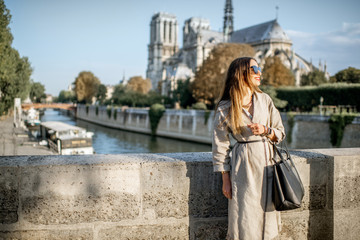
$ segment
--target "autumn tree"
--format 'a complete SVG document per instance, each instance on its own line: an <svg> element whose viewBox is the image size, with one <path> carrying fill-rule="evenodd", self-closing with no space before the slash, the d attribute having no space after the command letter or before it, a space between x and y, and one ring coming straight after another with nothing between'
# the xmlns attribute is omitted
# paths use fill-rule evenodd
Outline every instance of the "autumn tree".
<svg viewBox="0 0 360 240"><path fill-rule="evenodd" d="M130 78L126 86L128 89L133 91L136 92L144 94L148 93L152 86L151 87L151 83L150 79L144 79L140 76L135 76Z"/></svg>
<svg viewBox="0 0 360 240"><path fill-rule="evenodd" d="M327 82L324 72L322 72L318 70L314 70L306 74L304 74L301 76L300 85L303 86L317 86L319 85Z"/></svg>
<svg viewBox="0 0 360 240"><path fill-rule="evenodd" d="M21 57L18 51L11 46L13 39L9 26L11 18L10 12L5 5L4 0L0 0L0 115L7 112L13 105L14 101L14 98L19 98L24 99L28 96L30 89L30 78L32 71L30 64L27 57Z"/></svg>
<svg viewBox="0 0 360 240"><path fill-rule="evenodd" d="M333 81L337 82L356 83L360 83L360 69L358 69L353 67L349 67L346 69L342 70L337 73L336 73L334 77L332 77Z"/></svg>
<svg viewBox="0 0 360 240"><path fill-rule="evenodd" d="M295 78L290 69L289 69L284 65L279 57L275 56L273 57L268 57L265 59L265 63L264 68L262 73L263 83L265 85L270 85L274 87L283 86L291 86L295 85Z"/></svg>
<svg viewBox="0 0 360 240"><path fill-rule="evenodd" d="M76 97L78 102L92 103L92 98L97 94L99 85L101 84L99 79L91 72L87 71L81 71L75 81L75 91Z"/></svg>
<svg viewBox="0 0 360 240"><path fill-rule="evenodd" d="M29 96L32 102L37 102L37 103L41 102L41 99L46 97L45 90L45 86L39 82L34 82L31 84Z"/></svg>
<svg viewBox="0 0 360 240"><path fill-rule="evenodd" d="M249 45L244 44L228 43L223 43L217 45L210 53L208 58L204 61L202 65L195 75L195 78L191 86L192 94L195 99L199 102L204 102L212 107L215 105L215 102L219 95L226 77L228 67L233 60L240 57L249 57L254 56L254 52L253 48Z"/></svg>

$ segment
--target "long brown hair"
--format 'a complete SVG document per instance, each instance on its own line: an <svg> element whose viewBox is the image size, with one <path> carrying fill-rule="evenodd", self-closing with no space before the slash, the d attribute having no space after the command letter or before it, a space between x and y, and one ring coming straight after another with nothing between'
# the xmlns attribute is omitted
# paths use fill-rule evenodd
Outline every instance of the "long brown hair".
<svg viewBox="0 0 360 240"><path fill-rule="evenodd" d="M228 69L226 79L223 86L223 90L218 102L215 109L217 109L221 101L229 100L231 104L227 115L224 122L226 121L235 135L241 132L240 126L241 126L243 122L242 115L242 107L243 105L242 100L243 96L247 95L249 87L252 94L256 91L257 92L262 92L257 86L253 84L250 78L251 71L250 70L250 63L251 59L256 60L250 57L244 57L233 60Z"/></svg>

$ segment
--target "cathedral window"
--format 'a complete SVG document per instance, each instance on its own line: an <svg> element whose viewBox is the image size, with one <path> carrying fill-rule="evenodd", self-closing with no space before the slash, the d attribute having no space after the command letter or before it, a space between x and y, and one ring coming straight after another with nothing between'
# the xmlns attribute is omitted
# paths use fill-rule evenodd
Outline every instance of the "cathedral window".
<svg viewBox="0 0 360 240"><path fill-rule="evenodd" d="M165 22L164 21L163 34L163 40L165 43L166 39L166 27L167 23Z"/></svg>

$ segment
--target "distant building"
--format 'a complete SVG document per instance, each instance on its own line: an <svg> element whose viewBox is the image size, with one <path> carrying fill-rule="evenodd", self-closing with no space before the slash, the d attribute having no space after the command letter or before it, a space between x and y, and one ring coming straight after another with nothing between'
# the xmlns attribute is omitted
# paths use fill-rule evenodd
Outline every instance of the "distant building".
<svg viewBox="0 0 360 240"><path fill-rule="evenodd" d="M285 32L280 26L277 19L234 31L233 18L233 10L231 0L226 0L224 12L224 23L222 32L211 30L209 21L205 19L193 17L185 21L183 29L183 46L179 49L177 41L177 30L178 26L176 16L168 13L158 13L153 16L150 25L150 43L148 46L148 58L147 77L151 80L153 89L157 89L161 85L162 95L169 95L175 89L178 80L192 79L196 71L208 56L210 52L217 44L225 42L238 43L245 43L250 45L254 48L256 53L254 57L262 67L264 65L266 57L277 56L282 60L283 64L289 68L293 73L295 77L296 85L300 86L300 79L301 75L317 69L324 72L328 79L329 75L326 70L326 64L320 64L318 69L310 62L306 60L292 50L292 42Z"/></svg>
<svg viewBox="0 0 360 240"><path fill-rule="evenodd" d="M68 85L67 91L71 91L75 92L75 85L76 84L72 83Z"/></svg>
<svg viewBox="0 0 360 240"><path fill-rule="evenodd" d="M106 93L106 99L111 99L113 95L114 89L115 87L111 85L106 85L107 92Z"/></svg>
<svg viewBox="0 0 360 240"><path fill-rule="evenodd" d="M46 94L45 102L48 103L52 103L53 101L53 96L50 94Z"/></svg>

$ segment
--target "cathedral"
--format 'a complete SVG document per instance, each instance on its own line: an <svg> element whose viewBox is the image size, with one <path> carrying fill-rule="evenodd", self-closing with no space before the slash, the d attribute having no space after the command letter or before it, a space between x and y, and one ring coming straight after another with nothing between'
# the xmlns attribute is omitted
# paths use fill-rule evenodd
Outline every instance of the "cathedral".
<svg viewBox="0 0 360 240"><path fill-rule="evenodd" d="M296 85L300 85L300 76L316 69L324 72L327 77L326 64L317 68L310 62L306 60L292 50L292 41L278 23L276 19L238 30L234 30L233 17L233 9L231 0L225 0L223 31L222 32L211 30L209 21L206 19L193 17L185 21L183 28L183 45L180 49L177 41L178 27L176 16L168 13L157 13L152 17L150 25L150 43L148 46L148 65L146 75L151 81L153 89L161 89L161 94L167 96L175 89L178 80L193 79L196 71L202 64L212 50L217 44L226 42L248 44L254 48L256 54L253 56L258 62L260 66L263 66L267 57L278 56L282 61L293 73L295 77Z"/></svg>

